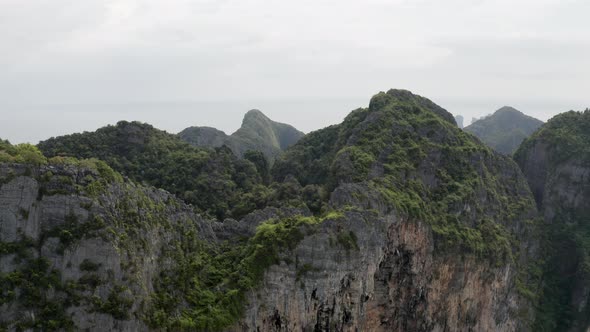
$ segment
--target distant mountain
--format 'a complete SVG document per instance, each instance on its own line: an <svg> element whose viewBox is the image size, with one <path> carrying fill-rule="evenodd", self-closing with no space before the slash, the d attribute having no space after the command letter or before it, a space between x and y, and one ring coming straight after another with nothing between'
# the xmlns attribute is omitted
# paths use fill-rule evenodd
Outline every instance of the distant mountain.
<svg viewBox="0 0 590 332"><path fill-rule="evenodd" d="M239 159L227 148L208 149L191 146L175 135L157 129L146 123L121 121L115 125L110 125L91 132L78 133L49 139L38 144L39 149L48 157L62 156L80 158L97 158L103 160L116 171L138 182L165 189L197 207L201 211L222 219L234 211L236 215L247 209L241 207L250 199L242 195L253 190L262 180L254 164L245 159Z"/></svg>
<svg viewBox="0 0 590 332"><path fill-rule="evenodd" d="M229 136L222 131L215 128L202 126L204 127L192 127L185 129L177 135L181 138L181 139L195 146L206 147L221 147Z"/></svg>
<svg viewBox="0 0 590 332"><path fill-rule="evenodd" d="M499 152L506 154L510 154L514 153L523 140L528 137L544 123L536 118L528 116L517 110L508 106L501 108L491 115L477 120L463 129L473 134L479 138L486 144Z"/></svg>
<svg viewBox="0 0 590 332"><path fill-rule="evenodd" d="M209 147L219 147L226 144L236 155L242 157L247 150L254 150L262 152L268 159L273 160L285 149L298 141L304 134L288 124L279 123L271 120L259 110L250 110L245 115L241 126L236 132L228 136L223 132L213 128L207 127L190 127L183 130L178 135L181 139L194 146Z"/></svg>

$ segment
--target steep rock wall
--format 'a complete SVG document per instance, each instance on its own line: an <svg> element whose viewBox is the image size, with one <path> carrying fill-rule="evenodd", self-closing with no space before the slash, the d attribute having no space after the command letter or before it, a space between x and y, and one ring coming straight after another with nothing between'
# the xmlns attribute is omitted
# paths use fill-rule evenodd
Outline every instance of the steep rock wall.
<svg viewBox="0 0 590 332"><path fill-rule="evenodd" d="M290 256L297 263L276 265L267 270L261 289L251 294L245 317L234 330L253 331L442 331L517 331L526 330L525 319L517 313L527 305L515 289L516 266L512 264L496 267L470 256L437 255L434 251L433 238L429 226L420 222L401 220L392 215L383 218L361 213L347 213L344 219L324 223L320 231L305 238ZM354 233L355 245L348 246L342 238Z"/></svg>
<svg viewBox="0 0 590 332"><path fill-rule="evenodd" d="M588 217L590 213L590 153L587 148L590 141L590 110L584 112L568 112L557 115L546 124L520 147L515 156L532 190L544 220L545 247L543 273L543 290L537 315L537 328L556 331L590 331L590 223Z"/></svg>
<svg viewBox="0 0 590 332"><path fill-rule="evenodd" d="M210 225L166 192L142 187L129 182L113 182L105 186L98 195L89 195L89 188L101 176L94 170L65 166L44 166L39 168L23 165L2 164L0 168L0 176L3 180L0 190L0 278L2 285L0 296L0 323L10 331L31 328L44 330L67 329L94 331L131 331L148 330L144 316L149 307L150 297L154 291L154 282L162 271L174 263L167 251L187 232L192 230L208 241L216 241Z"/></svg>

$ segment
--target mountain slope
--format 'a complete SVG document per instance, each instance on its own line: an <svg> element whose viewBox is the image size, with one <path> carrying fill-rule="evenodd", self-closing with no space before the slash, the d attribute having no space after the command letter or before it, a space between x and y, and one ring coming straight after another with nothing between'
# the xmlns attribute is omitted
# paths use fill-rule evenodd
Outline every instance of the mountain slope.
<svg viewBox="0 0 590 332"><path fill-rule="evenodd" d="M104 163L90 160L67 160L58 157L44 166L25 164L0 164L0 286L0 326L8 330L87 330L91 331L120 330L147 330L146 323L136 318L147 314L150 307L153 284L168 267L176 264L170 250L198 234L200 239L214 236L210 226L189 207L178 202L169 194L153 188L145 188L124 180Z"/></svg>
<svg viewBox="0 0 590 332"><path fill-rule="evenodd" d="M497 151L509 155L514 153L523 140L528 137L544 123L542 121L526 115L519 111L511 107L506 106L501 108L490 116L478 120L463 129L479 137L483 142Z"/></svg>
<svg viewBox="0 0 590 332"><path fill-rule="evenodd" d="M450 114L429 100L402 90L392 90L372 97L369 108L355 110L340 124L308 134L278 159L273 168L275 180L293 177L303 185L317 185L330 192L329 207L359 212L357 216L319 226L323 231L303 241L295 250L295 256L306 271L293 270L289 265L272 266L264 282L267 288L250 299L262 306L251 305L242 323L252 330L251 320L269 330L271 323L286 329L294 328L302 320L315 322L316 329L397 330L427 331L440 329L459 330L526 330L531 316L531 303L522 295L529 292L527 271L517 266L526 266L534 256L535 239L529 237L531 221L536 214L533 198L517 166L511 159L495 153L458 128ZM322 271L341 264L339 238L349 246L344 267L339 268L335 278L324 277ZM301 292L312 295L310 300L292 300ZM303 310L311 304L319 310ZM289 298L289 307L284 307L285 296ZM374 216L366 215L364 211L373 211ZM340 224L342 231L332 230Z"/></svg>
<svg viewBox="0 0 590 332"><path fill-rule="evenodd" d="M289 125L272 121L258 110L251 110L245 114L241 127L236 132L229 136L220 131L206 127L190 127L179 133L179 137L191 144L196 146L213 147L218 147L225 144L238 156L243 157L246 151L251 150L262 152L270 161L274 160L283 150L297 142L304 134Z"/></svg>
<svg viewBox="0 0 590 332"><path fill-rule="evenodd" d="M261 177L252 163L246 160L238 160L226 147L213 150L194 147L182 141L177 137L143 123L122 121L115 126L107 126L96 131L53 138L39 143L39 147L46 156L69 156L77 158L97 158L105 161L114 169L136 181L145 183L168 190L204 211L221 219L230 215L232 210L248 199L245 194L256 189L261 183Z"/></svg>
<svg viewBox="0 0 590 332"><path fill-rule="evenodd" d="M129 330L268 331L304 330L375 331L489 330L528 331L532 312L535 278L526 267L536 258L536 238L531 236L537 208L523 176L512 159L498 154L455 126L453 116L429 100L401 89L375 95L367 109L354 110L342 123L311 133L286 151L272 167L270 183L257 184L258 191L243 191L239 201L263 199L238 217L221 222L209 221L167 192L134 183L96 159L82 160L60 157L20 158L26 150L12 150L0 166L0 257L1 261L0 326L47 329ZM246 183L250 175L237 169L238 161L225 149L211 151L188 146L175 137L139 123L122 123L90 133L71 135L39 144L43 150L58 155L60 151L99 156L134 180L156 181L150 174L166 178L165 185L177 185L184 168L195 171L197 177L206 176L236 183ZM205 153L212 168L190 167L192 159ZM217 200L201 201L198 209L208 211L220 207ZM258 157L245 160L254 170L266 169ZM215 194L217 180L202 189L202 195ZM22 275L36 275L33 285Z"/></svg>
<svg viewBox="0 0 590 332"><path fill-rule="evenodd" d="M230 219L222 223L206 220L191 207L164 190L139 185L121 176L102 161L95 159L80 160L69 157L46 158L33 146L15 147L4 141L0 142L0 232L0 328L8 330L76 330L99 331L221 330L232 324L243 314L245 293L258 285L266 268L276 262L272 252L286 250L302 236L298 228L323 220L310 216L306 209L270 208L251 214L240 224ZM256 226L264 222L281 227L268 238L267 228Z"/></svg>
<svg viewBox="0 0 590 332"><path fill-rule="evenodd" d="M303 185L323 185L330 192L344 183L360 183L380 192L384 199L388 199L401 211L425 221L429 219L443 227L458 227L454 231L477 225L472 211L465 211L467 205L469 210L478 205L477 200L486 195L491 204L483 204L480 209L509 228L514 226L505 215L521 213L503 202L502 194L510 194L519 197L521 208L530 208L533 202L526 184L514 162L509 158L498 155L457 128L451 114L424 98L403 90L391 90L386 93L380 93L372 98L368 109L359 109L352 112L342 124L311 133L290 149L276 163L272 170L274 178L278 181L291 174ZM505 177L509 185L490 175L495 172L501 172L498 176ZM447 221L439 218L447 214L449 219L457 222L446 225ZM460 242L466 240L459 237L455 240ZM450 231L442 228L441 233ZM462 243L468 249L468 243Z"/></svg>
<svg viewBox="0 0 590 332"><path fill-rule="evenodd" d="M536 329L546 331L587 331L590 327L590 218L590 122L590 109L583 112L569 112L558 115L550 120L520 146L514 157L522 169L529 183L545 221L545 251L546 263L543 267L544 292L540 302Z"/></svg>
<svg viewBox="0 0 590 332"><path fill-rule="evenodd" d="M189 127L180 132L178 135L182 140L187 142L194 146L203 147L214 147L212 148L221 147L229 137L224 132L214 128L208 127Z"/></svg>
<svg viewBox="0 0 590 332"><path fill-rule="evenodd" d="M237 320L243 312L244 293L257 285L261 273L273 261L262 255L278 246L272 239L263 242L254 235L257 222L279 216L270 209L261 217L250 217L251 227L208 221L170 194L160 189L142 186L125 179L101 161L55 157L39 163L0 163L0 328L8 330L83 330L90 331L219 330ZM232 237L231 246L222 243L231 233L239 234L240 240Z"/></svg>

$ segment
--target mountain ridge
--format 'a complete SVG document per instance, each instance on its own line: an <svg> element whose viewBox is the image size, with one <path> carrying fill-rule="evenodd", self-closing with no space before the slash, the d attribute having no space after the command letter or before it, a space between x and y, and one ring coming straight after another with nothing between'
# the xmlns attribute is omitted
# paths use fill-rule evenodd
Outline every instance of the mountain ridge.
<svg viewBox="0 0 590 332"><path fill-rule="evenodd" d="M182 139L195 146L210 147L219 147L226 144L237 156L243 157L247 150L261 151L271 162L284 150L305 135L293 127L287 124L276 122L272 120L259 110L254 109L249 111L244 115L241 127L229 136L221 131L214 131L209 127L190 127L185 129L178 134Z"/></svg>
<svg viewBox="0 0 590 332"><path fill-rule="evenodd" d="M528 181L544 221L543 262L539 267L544 281L537 311L535 326L535 330L576 331L587 331L590 327L590 223L588 219L590 211L590 110L580 112L568 111L552 118L522 144L514 156Z"/></svg>
<svg viewBox="0 0 590 332"><path fill-rule="evenodd" d="M229 215L234 208L241 210L238 206L249 205L254 198L246 198L245 194L253 190L262 183L262 175L258 173L254 164L245 159L239 159L226 147L208 149L192 146L174 135L155 128L147 123L121 121L114 125L110 125L94 131L56 137L41 142L37 145L47 157L66 156L80 159L96 157L106 162L117 171L139 183L145 183L168 190L187 202L195 205L203 212L222 219Z"/></svg>
<svg viewBox="0 0 590 332"><path fill-rule="evenodd" d="M514 153L523 140L529 136L544 123L543 122L525 114L510 106L503 106L492 114L476 121L465 127L464 130L473 134L479 138L485 143L491 147L504 154L510 155Z"/></svg>
<svg viewBox="0 0 590 332"><path fill-rule="evenodd" d="M326 330L485 330L532 331L539 280L533 267L539 257L535 199L519 166L509 157L496 152L471 135L458 128L452 114L428 99L406 90L391 90L373 95L367 108L354 109L341 123L309 133L281 154L270 168L261 152L239 159L228 147L198 148L181 141L179 137L138 122L123 122L94 131L54 138L33 146L15 147L0 141L0 207L0 266L1 298L0 326L31 328L35 326L100 330ZM26 283L20 275L33 271L40 278L38 287ZM245 126L256 126L261 116L253 111ZM22 289L40 294L36 301L20 296ZM56 317L42 323L30 317ZM24 310L32 316L18 316Z"/></svg>

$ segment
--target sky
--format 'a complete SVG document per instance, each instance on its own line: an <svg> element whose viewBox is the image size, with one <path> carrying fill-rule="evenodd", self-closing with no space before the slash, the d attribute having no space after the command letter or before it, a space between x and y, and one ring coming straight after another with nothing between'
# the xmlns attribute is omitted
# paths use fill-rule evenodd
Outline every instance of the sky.
<svg viewBox="0 0 590 332"><path fill-rule="evenodd" d="M34 143L52 136L95 129L122 120L140 120L173 133L194 125L213 126L230 133L239 127L243 113L257 107L274 120L289 123L306 133L339 122L353 109L367 106L372 95L393 88L402 88L429 98L452 113L463 115L467 122L508 104L543 121L560 112L590 107L590 0L297 0L0 0L0 136L14 143L29 142Z"/></svg>

